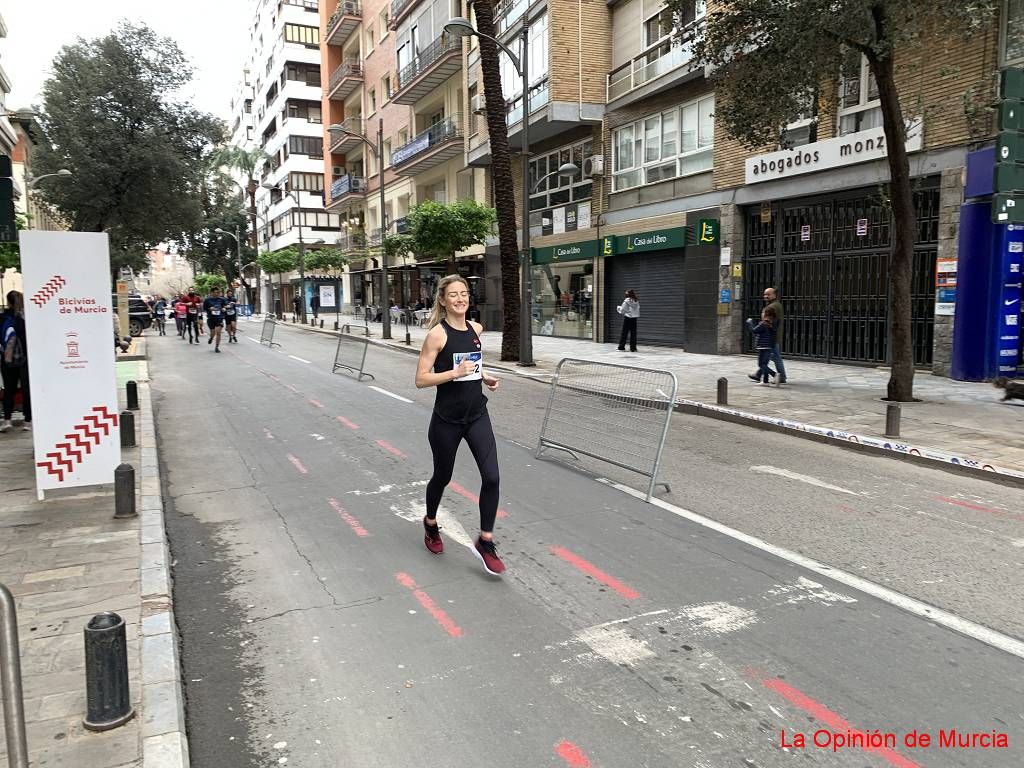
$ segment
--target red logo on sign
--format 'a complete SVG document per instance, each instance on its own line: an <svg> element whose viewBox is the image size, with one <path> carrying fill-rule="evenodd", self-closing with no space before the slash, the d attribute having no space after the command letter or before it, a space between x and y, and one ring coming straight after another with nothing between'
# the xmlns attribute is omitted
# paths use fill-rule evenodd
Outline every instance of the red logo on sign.
<svg viewBox="0 0 1024 768"><path fill-rule="evenodd" d="M66 283L63 277L59 275L55 275L38 291L31 297L31 301L39 307L43 307Z"/></svg>
<svg viewBox="0 0 1024 768"><path fill-rule="evenodd" d="M103 438L109 436L112 428L117 426L119 417L117 413L110 413L105 406L93 407L91 413L83 417L82 423L75 425L72 432L64 436L66 442L56 443L54 451L46 453L47 461L37 462L37 466L46 470L48 474L55 475L59 481L63 482L65 475L74 471L76 465L82 461L83 454L89 455L93 447L99 444Z"/></svg>

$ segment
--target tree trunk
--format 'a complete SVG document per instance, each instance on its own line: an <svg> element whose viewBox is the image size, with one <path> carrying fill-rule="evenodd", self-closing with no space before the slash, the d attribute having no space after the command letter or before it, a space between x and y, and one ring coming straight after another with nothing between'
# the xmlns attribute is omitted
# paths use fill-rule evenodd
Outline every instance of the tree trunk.
<svg viewBox="0 0 1024 768"><path fill-rule="evenodd" d="M257 185L255 180L251 175L248 180L246 188L248 193L250 206L249 210L251 221L251 244L254 253L258 255L258 222L256 218L256 206L255 197ZM250 303L253 312L258 313L261 305L260 286L260 269L258 264L254 264L254 288Z"/></svg>
<svg viewBox="0 0 1024 768"><path fill-rule="evenodd" d="M894 77L894 64L891 54L880 56L869 52L868 59L877 83L883 118L884 131L888 147L887 158L891 176L890 195L894 222L895 242L890 268L889 352L891 373L887 388L887 399L902 402L912 401L914 372L912 326L911 287L914 247L916 235L916 220L906 146L906 128ZM876 17L876 24L884 25L884 19Z"/></svg>
<svg viewBox="0 0 1024 768"><path fill-rule="evenodd" d="M479 37L480 63L484 84L487 122L492 162L492 180L499 235L502 299L502 343L500 359L506 361L519 359L520 322L529 322L528 318L520 318L519 272L520 268L517 236L515 191L512 178L505 105L502 89L498 47L485 37ZM474 7L478 32L494 37L493 0L476 0Z"/></svg>

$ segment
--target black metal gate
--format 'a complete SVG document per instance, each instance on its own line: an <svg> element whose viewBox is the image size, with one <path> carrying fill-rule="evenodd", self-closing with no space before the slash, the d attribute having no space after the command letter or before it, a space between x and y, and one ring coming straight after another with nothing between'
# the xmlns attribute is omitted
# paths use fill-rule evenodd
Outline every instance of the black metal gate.
<svg viewBox="0 0 1024 768"><path fill-rule="evenodd" d="M772 206L770 220L763 222L760 205L747 208L744 315L757 318L763 305L761 295L765 286L778 288L785 310L782 350L789 356L837 362L883 363L888 361L889 266L893 250L891 214L883 199L884 190L860 190L838 196L790 201ZM929 367L932 355L939 198L938 179L927 179L914 194L918 228L912 279L912 309L914 364ZM749 334L745 329L744 348L751 349Z"/></svg>

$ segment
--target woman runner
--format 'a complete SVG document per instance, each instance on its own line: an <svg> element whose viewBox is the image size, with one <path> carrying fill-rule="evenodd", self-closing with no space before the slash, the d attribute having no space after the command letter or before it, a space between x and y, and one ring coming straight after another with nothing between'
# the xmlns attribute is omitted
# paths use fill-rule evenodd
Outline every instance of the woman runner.
<svg viewBox="0 0 1024 768"><path fill-rule="evenodd" d="M436 387L436 399L428 431L428 439L433 457L433 474L426 487L425 546L433 554L442 554L443 547L436 516L443 492L451 479L458 448L463 438L468 443L481 475L482 486L479 496L480 533L472 550L488 573L499 576L506 568L497 554L492 534L497 512L499 493L499 474L495 440L481 384L493 392L499 388L499 379L484 373L480 338L481 324L466 320L470 299L468 283L459 275L450 275L440 280L435 303L428 321L429 330L420 353L415 380L417 388Z"/></svg>

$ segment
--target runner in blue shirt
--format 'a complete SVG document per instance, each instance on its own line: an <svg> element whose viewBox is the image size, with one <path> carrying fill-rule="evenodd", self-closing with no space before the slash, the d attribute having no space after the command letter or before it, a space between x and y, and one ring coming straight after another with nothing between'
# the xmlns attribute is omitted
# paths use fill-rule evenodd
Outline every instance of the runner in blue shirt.
<svg viewBox="0 0 1024 768"><path fill-rule="evenodd" d="M233 295L229 295L226 300L227 302L224 308L225 325L228 335L228 343L237 343L236 333L237 313L236 301Z"/></svg>
<svg viewBox="0 0 1024 768"><path fill-rule="evenodd" d="M214 287L211 291L211 295L204 300L203 307L210 333L209 334L208 344L215 343L215 352L220 353L219 347L221 332L225 317L225 309L228 302L222 295L220 287Z"/></svg>

